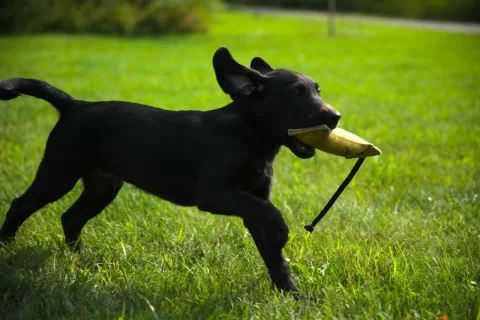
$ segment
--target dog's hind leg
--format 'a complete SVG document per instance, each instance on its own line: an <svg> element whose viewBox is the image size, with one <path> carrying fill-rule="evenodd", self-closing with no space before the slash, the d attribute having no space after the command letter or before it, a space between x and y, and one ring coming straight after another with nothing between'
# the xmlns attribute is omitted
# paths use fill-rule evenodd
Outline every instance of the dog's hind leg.
<svg viewBox="0 0 480 320"><path fill-rule="evenodd" d="M83 179L84 185L84 191L77 200L62 216L62 223L64 231L66 243L75 251L80 251L82 248L82 243L80 239L81 230L89 220L97 215L109 204L113 201L123 184L122 180L112 177L103 175L97 172L87 174Z"/></svg>
<svg viewBox="0 0 480 320"><path fill-rule="evenodd" d="M58 169L64 167L63 163L48 158L48 153L41 163L36 176L32 184L23 195L13 200L0 231L0 242L10 242L14 240L16 233L25 220L37 211L46 205L57 200L70 191L74 186L80 175L76 176L72 171Z"/></svg>

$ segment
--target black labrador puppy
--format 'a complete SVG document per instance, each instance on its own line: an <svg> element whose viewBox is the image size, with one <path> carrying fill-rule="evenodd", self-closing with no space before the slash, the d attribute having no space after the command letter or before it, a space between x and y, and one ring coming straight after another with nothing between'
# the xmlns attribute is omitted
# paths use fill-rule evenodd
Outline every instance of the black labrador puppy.
<svg viewBox="0 0 480 320"><path fill-rule="evenodd" d="M273 171L272 164L281 146L285 145L299 158L311 158L314 154L314 149L287 135L287 130L325 124L334 129L340 118L340 114L320 99L318 84L304 75L284 69L274 69L259 57L253 58L250 68L237 63L226 48L221 47L213 55L213 65L218 83L224 92L230 95L233 101L225 107L209 111L170 111L134 103L116 101L90 102L75 99L66 93L40 80L16 78L0 81L0 100L10 100L22 94L29 95L48 101L60 112L60 118L48 137L45 153L32 184L23 195L13 200L0 232L0 242L11 242L23 222L36 211L68 193L79 179L83 179L84 189L82 195L61 217L66 241L74 250L81 250L80 233L87 221L100 213L115 197L125 181L161 198L183 206L195 206L201 210L216 214L240 216L251 234L276 287L285 291L299 291L291 276L290 267L281 253L290 233L280 211L270 201Z"/></svg>

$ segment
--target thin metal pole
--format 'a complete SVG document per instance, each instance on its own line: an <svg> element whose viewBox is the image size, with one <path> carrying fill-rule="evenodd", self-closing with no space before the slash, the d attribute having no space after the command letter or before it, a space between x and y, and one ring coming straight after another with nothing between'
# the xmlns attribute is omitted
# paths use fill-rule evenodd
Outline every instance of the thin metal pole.
<svg viewBox="0 0 480 320"><path fill-rule="evenodd" d="M334 37L336 33L335 19L336 7L336 0L328 0L328 35L332 37Z"/></svg>

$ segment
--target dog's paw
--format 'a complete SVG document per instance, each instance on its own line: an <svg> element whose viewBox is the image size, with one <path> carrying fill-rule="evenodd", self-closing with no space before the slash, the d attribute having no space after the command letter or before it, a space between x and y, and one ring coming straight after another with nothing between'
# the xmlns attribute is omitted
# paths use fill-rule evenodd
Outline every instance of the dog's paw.
<svg viewBox="0 0 480 320"><path fill-rule="evenodd" d="M294 290L290 291L282 291L284 294L298 301L300 300L304 300L306 299L306 295L302 292L299 290Z"/></svg>
<svg viewBox="0 0 480 320"><path fill-rule="evenodd" d="M287 264L285 264L284 267L283 272L280 277L275 277L274 283L277 289L278 289L283 293L296 299L297 300L301 299L304 295L303 293L298 287L295 283L290 273L289 268Z"/></svg>
<svg viewBox="0 0 480 320"><path fill-rule="evenodd" d="M83 243L81 239L77 239L76 241L67 241L67 243L66 243L70 250L75 253L80 253L83 249Z"/></svg>

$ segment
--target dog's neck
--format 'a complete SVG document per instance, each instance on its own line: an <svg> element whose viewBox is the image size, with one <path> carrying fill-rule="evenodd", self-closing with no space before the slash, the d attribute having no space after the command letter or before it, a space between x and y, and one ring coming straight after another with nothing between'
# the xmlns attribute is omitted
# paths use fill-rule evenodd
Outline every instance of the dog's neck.
<svg viewBox="0 0 480 320"><path fill-rule="evenodd" d="M272 160L279 151L282 145L282 141L281 138L275 136L270 132L265 127L261 125L259 120L255 116L252 104L247 101L245 102L233 102L232 105L235 105L235 109L240 110L241 113L246 123L251 130L255 138L255 143L263 149L266 153L271 154Z"/></svg>

